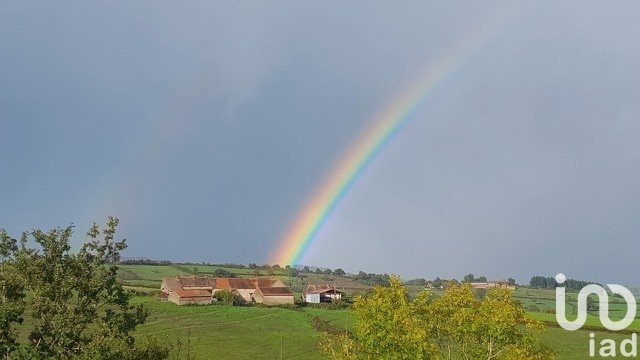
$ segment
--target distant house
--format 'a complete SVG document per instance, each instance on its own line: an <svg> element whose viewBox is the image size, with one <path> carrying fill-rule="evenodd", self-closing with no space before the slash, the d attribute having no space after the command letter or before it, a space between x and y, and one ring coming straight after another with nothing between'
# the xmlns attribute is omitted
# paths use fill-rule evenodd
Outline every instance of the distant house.
<svg viewBox="0 0 640 360"><path fill-rule="evenodd" d="M500 281L478 282L474 282L470 283L473 289L478 290L485 290L493 288L506 288L514 290L516 288L515 284L507 283L509 282L502 280L498 280Z"/></svg>
<svg viewBox="0 0 640 360"><path fill-rule="evenodd" d="M223 290L228 291L247 302L253 302L262 303L267 299L265 303L270 302L276 303L285 300L273 298L267 298L262 291L257 299L254 295L257 290L275 289L284 296L285 290L290 291L281 280L277 279L263 278L247 279L233 278L220 278L198 277L194 276L186 277L175 276L173 277L165 277L161 285L162 294L161 299L173 302L179 305L194 304L209 304L213 301L216 292ZM293 294L291 294L292 299L291 303L293 303Z"/></svg>
<svg viewBox="0 0 640 360"><path fill-rule="evenodd" d="M257 303L262 303L266 305L275 305L294 304L294 294L289 288L285 287L266 287L262 288L257 288L253 295L253 300Z"/></svg>
<svg viewBox="0 0 640 360"><path fill-rule="evenodd" d="M330 285L308 285L308 286L304 293L304 298L307 303L313 303L330 302L334 300L341 300L344 294L343 292L339 291L334 287Z"/></svg>
<svg viewBox="0 0 640 360"><path fill-rule="evenodd" d="M245 302L259 302L252 298L253 295L258 288L286 287L284 283L280 279L262 278L249 279L245 278L216 278L216 289L214 289L214 293L220 290L225 290L240 296Z"/></svg>

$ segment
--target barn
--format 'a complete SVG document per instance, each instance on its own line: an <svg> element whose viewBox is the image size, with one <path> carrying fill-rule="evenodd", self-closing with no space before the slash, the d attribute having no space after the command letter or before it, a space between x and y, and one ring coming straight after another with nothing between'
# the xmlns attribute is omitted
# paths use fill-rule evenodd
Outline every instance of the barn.
<svg viewBox="0 0 640 360"><path fill-rule="evenodd" d="M257 288L253 294L253 300L257 303L262 303L266 305L277 305L294 304L294 294L289 288L285 287L267 287L263 288Z"/></svg>
<svg viewBox="0 0 640 360"><path fill-rule="evenodd" d="M306 290L304 294L304 298L307 303L312 303L331 302L337 300L341 300L344 294L344 293L338 290L334 287L330 285L309 285Z"/></svg>
<svg viewBox="0 0 640 360"><path fill-rule="evenodd" d="M217 291L225 290L230 292L238 298L246 302L253 302L277 305L285 303L293 303L293 294L280 279L258 278L253 279L243 278L215 278L191 276L187 277L173 276L175 277L165 277L162 282L161 287L162 294L161 299L175 303L179 305L194 304L210 304L213 300ZM259 290L261 290L257 296L253 295ZM289 294L292 298L289 300Z"/></svg>

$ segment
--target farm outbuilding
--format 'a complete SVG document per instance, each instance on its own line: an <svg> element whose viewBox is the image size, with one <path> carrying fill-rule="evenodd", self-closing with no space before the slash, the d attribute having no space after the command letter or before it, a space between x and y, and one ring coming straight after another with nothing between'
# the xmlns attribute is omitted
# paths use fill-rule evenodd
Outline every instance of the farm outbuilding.
<svg viewBox="0 0 640 360"><path fill-rule="evenodd" d="M476 290L485 290L493 288L507 288L513 290L516 288L516 285L503 280L498 280L500 281L478 282L474 282L470 283L471 287Z"/></svg>
<svg viewBox="0 0 640 360"><path fill-rule="evenodd" d="M164 277L161 287L162 294L161 299L175 303L179 305L194 304L210 304L214 299L216 292L223 290L230 292L243 301L269 304L293 303L293 294L284 284L281 280L268 278L215 278L190 276L186 277L173 276L175 277ZM257 298L253 295L259 290L261 290ZM290 293L292 300L287 299Z"/></svg>
<svg viewBox="0 0 640 360"><path fill-rule="evenodd" d="M256 289L253 295L253 298L256 303L262 303L266 305L277 305L294 304L294 294L289 288L285 287L266 287Z"/></svg>
<svg viewBox="0 0 640 360"><path fill-rule="evenodd" d="M344 294L343 292L338 290L334 287L330 285L309 285L306 290L304 294L304 298L306 302L311 303L331 302L337 300L341 300Z"/></svg>

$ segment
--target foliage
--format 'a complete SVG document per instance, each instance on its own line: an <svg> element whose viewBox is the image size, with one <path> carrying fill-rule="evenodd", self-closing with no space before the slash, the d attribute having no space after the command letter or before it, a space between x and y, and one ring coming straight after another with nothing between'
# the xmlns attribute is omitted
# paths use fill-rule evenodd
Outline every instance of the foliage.
<svg viewBox="0 0 640 360"><path fill-rule="evenodd" d="M230 292L226 290L220 290L215 292L214 296L217 302L219 302L225 304L230 305L234 304L235 300L235 299L234 295Z"/></svg>
<svg viewBox="0 0 640 360"><path fill-rule="evenodd" d="M0 284L3 284L0 288L0 355L6 357L17 349L19 345L17 338L17 332L14 326L23 323L24 301L24 286L14 274L16 273L15 264L15 255L18 249L16 240L9 237L4 230L0 230Z"/></svg>
<svg viewBox="0 0 640 360"><path fill-rule="evenodd" d="M405 282L405 285L412 286L427 286L428 282L425 278L415 278L417 279L412 279Z"/></svg>
<svg viewBox="0 0 640 360"><path fill-rule="evenodd" d="M7 317L9 321L8 327L3 321L2 335L7 337L6 346L1 346L3 358L60 359L144 359L150 356L160 360L165 352L164 347L153 341L137 344L132 334L136 327L145 322L147 311L143 305L129 305L131 294L126 292L116 278L118 268L114 264L119 261L121 251L127 247L125 241L114 241L118 220L110 217L103 231L95 222L87 234L88 239L76 254L71 251L70 241L74 227L57 228L47 232L36 230L23 234L19 244L2 232L0 238L2 253L2 279L14 278L9 286L3 286L2 317ZM30 318L28 341L17 346L14 336L16 329L9 324L20 324L23 309Z"/></svg>
<svg viewBox="0 0 640 360"><path fill-rule="evenodd" d="M487 280L488 279L484 276L475 277L474 274L471 273L464 276L462 281L463 283L482 282L486 282Z"/></svg>
<svg viewBox="0 0 640 360"><path fill-rule="evenodd" d="M340 276L346 276L346 273L343 269L339 268L338 268L333 271L333 275Z"/></svg>
<svg viewBox="0 0 640 360"><path fill-rule="evenodd" d="M370 297L359 297L354 304L355 322L353 335L342 334L338 337L329 335L322 345L323 352L333 359L430 359L434 358L491 359L552 359L555 355L537 339L536 335L544 329L542 323L528 316L521 303L513 298L512 290L500 288L490 289L483 300L478 299L469 285L448 284L447 289L441 297L434 299L429 292L423 291L413 301L409 300L406 290L398 278L392 277L389 287L375 287Z"/></svg>
<svg viewBox="0 0 640 360"><path fill-rule="evenodd" d="M355 280L366 285L370 285L372 286L376 285L387 286L390 284L390 276L387 274L375 274L373 273L369 274L360 270L359 273L353 276L354 280Z"/></svg>
<svg viewBox="0 0 640 360"><path fill-rule="evenodd" d="M228 270L222 268L218 268L213 272L213 276L215 277L228 278L234 278L238 276Z"/></svg>
<svg viewBox="0 0 640 360"><path fill-rule="evenodd" d="M530 281L530 287L534 288L545 289L555 289L558 285L554 277L533 276ZM584 287L590 284L594 284L594 282L585 281L572 279L567 279L563 285L567 291L579 291Z"/></svg>
<svg viewBox="0 0 640 360"><path fill-rule="evenodd" d="M356 299L354 306L355 323L354 328L354 341L357 345L353 351L347 351L348 354L358 354L359 358L410 359L430 359L436 354L436 348L429 340L429 333L420 320L415 307L409 300L407 292L398 277L391 277L389 287L377 286L369 297L360 297Z"/></svg>

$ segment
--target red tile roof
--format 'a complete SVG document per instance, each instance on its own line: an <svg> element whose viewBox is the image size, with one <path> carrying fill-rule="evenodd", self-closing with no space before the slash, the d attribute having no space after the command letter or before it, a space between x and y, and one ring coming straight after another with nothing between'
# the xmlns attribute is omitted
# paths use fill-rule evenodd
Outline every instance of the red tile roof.
<svg viewBox="0 0 640 360"><path fill-rule="evenodd" d="M269 287L265 288L261 288L259 289L265 297L266 296L292 296L294 295L292 291L289 288L285 287Z"/></svg>
<svg viewBox="0 0 640 360"><path fill-rule="evenodd" d="M218 278L198 277L194 276L184 277L175 276L173 277L164 277L163 282L167 288L162 289L168 292L174 292L182 298L205 297L212 297L212 290L216 289L229 290L227 291L254 289L260 288L266 294L281 294L292 295L291 291L285 287L272 287L278 280L267 278L258 278L254 279L240 278ZM275 290L265 290L267 289L277 289Z"/></svg>

